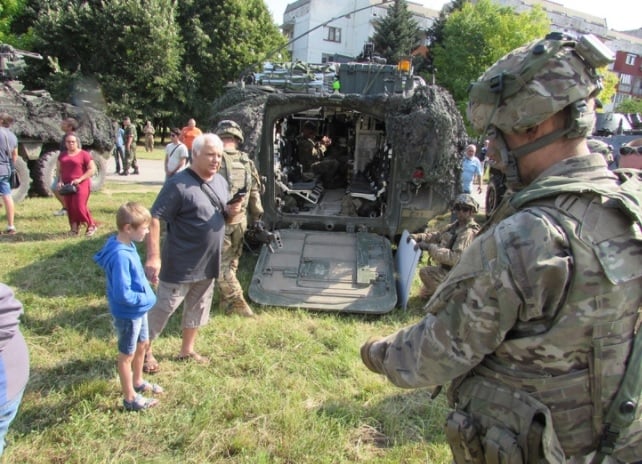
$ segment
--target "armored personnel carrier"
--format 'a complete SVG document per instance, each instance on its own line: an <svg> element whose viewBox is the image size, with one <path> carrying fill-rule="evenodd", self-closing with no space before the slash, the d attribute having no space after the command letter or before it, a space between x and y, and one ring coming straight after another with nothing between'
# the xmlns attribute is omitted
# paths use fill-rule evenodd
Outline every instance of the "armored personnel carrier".
<svg viewBox="0 0 642 464"><path fill-rule="evenodd" d="M241 125L245 136L244 150L253 158L263 179L264 224L278 240L269 247L263 247L249 291L249 297L257 303L334 311L385 313L397 304L392 246L405 230L412 232L422 229L430 219L447 211L454 195L459 173L459 155L468 141L464 123L450 94L438 86L427 86L413 76L410 67L363 63L338 63L331 74L325 66L324 76L312 78L310 87L298 85L295 91L290 91L286 81L281 89L259 85L246 85L232 88L214 104L214 122L231 118ZM322 161L333 160L331 173L307 172L300 158L301 135L305 125L315 127L317 144L325 137L331 139ZM267 81L264 75L255 82Z"/></svg>
<svg viewBox="0 0 642 464"><path fill-rule="evenodd" d="M27 195L38 196L50 196L52 183L56 175L56 167L60 144L63 134L59 126L64 119L72 117L78 120L79 126L77 131L83 148L91 153L98 169L92 180L92 191L99 190L103 185L106 173L105 164L110 155L114 140L112 123L105 114L88 106L82 107L54 101L46 91L29 91L7 70L7 65L18 61L25 56L38 59L43 58L35 53L19 50L5 44L0 44L0 110L9 113L15 120L11 128L19 140L19 159L16 166L21 183L20 187L13 192L14 202L22 201Z"/></svg>

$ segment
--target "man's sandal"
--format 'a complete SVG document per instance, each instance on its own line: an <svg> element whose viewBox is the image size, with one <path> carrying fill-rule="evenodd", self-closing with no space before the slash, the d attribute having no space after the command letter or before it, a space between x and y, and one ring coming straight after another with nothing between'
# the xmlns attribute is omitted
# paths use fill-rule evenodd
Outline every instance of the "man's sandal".
<svg viewBox="0 0 642 464"><path fill-rule="evenodd" d="M132 402L123 399L123 405L125 410L130 411L136 411L136 412L149 409L157 405L160 402L156 399L150 398L146 398L139 394L138 393Z"/></svg>
<svg viewBox="0 0 642 464"><path fill-rule="evenodd" d="M143 372L149 374L154 374L159 372L160 370L160 366L157 360L151 356L149 356L145 355L143 367Z"/></svg>
<svg viewBox="0 0 642 464"><path fill-rule="evenodd" d="M135 392L140 393L144 393L149 392L155 395L164 394L164 389L160 385L153 383L148 382L144 381L138 386L134 386Z"/></svg>

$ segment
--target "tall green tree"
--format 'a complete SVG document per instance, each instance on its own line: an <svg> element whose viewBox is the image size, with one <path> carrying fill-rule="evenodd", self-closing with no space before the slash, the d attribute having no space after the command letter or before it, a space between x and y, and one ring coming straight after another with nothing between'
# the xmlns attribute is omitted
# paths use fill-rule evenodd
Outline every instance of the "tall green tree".
<svg viewBox="0 0 642 464"><path fill-rule="evenodd" d="M178 21L181 25L181 32L187 52L184 56L184 68L188 77L183 83L186 117L207 118L211 102L223 92L226 84L231 81L237 81L243 71L256 68L267 58L267 52L285 44L285 39L275 25L263 0L229 0L214 2L210 0L184 0L179 3Z"/></svg>
<svg viewBox="0 0 642 464"><path fill-rule="evenodd" d="M24 9L25 0L0 0L0 43L7 43L18 48L21 44L18 36L12 32L12 25L16 18L21 14Z"/></svg>
<svg viewBox="0 0 642 464"><path fill-rule="evenodd" d="M492 64L512 49L544 36L550 30L550 22L542 9L538 5L527 12L518 14L510 7L502 7L489 0L480 0L474 5L466 1L460 10L456 10L449 14L443 26L443 35L441 41L432 46L433 64L437 70L436 75L437 83L449 90L463 115L468 99L467 92L470 82L474 81Z"/></svg>
<svg viewBox="0 0 642 464"><path fill-rule="evenodd" d="M394 5L391 5L388 9L387 15L382 18L378 19L374 22L374 33L370 40L374 45L375 52L386 58L389 63L395 63L402 57L409 56L413 49L417 46L421 33L417 23L414 19L412 13L408 10L408 6L405 0L395 0Z"/></svg>
<svg viewBox="0 0 642 464"><path fill-rule="evenodd" d="M126 114L148 118L157 116L169 107L174 94L179 90L181 49L180 44L179 29L175 21L175 2L171 0L40 0L34 9L36 19L33 25L34 39L34 48L48 57L47 62L34 66L40 68L39 83L45 84L60 100L78 103L89 101L95 106L100 106L104 102L110 113L121 116Z"/></svg>

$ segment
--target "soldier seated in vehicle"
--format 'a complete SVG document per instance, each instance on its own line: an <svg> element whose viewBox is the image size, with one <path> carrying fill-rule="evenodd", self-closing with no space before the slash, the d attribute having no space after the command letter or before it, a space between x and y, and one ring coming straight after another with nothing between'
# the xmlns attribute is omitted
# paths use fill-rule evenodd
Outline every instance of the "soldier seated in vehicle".
<svg viewBox="0 0 642 464"><path fill-rule="evenodd" d="M303 177L308 179L318 177L324 186L332 183L339 167L339 162L335 159L331 159L325 158L325 154L328 147L332 144L332 140L326 136L317 137L317 129L314 123L307 121L302 128L301 134L297 139L297 155L301 168Z"/></svg>
<svg viewBox="0 0 642 464"><path fill-rule="evenodd" d="M459 194L456 199L453 208L454 213L456 217L456 221L450 224L444 230L410 235L408 240L413 239L417 242L417 247L428 252L430 258L434 264L421 268L419 274L423 286L421 290L421 297L429 298L445 278L452 267L457 264L462 253L470 244L480 230L480 225L475 221L474 216L479 208L475 199L470 194Z"/></svg>

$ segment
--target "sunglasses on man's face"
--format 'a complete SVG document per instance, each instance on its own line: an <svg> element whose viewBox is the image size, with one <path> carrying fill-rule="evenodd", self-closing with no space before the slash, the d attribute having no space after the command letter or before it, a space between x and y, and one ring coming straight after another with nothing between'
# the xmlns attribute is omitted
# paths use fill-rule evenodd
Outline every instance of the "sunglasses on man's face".
<svg viewBox="0 0 642 464"><path fill-rule="evenodd" d="M626 146L622 146L619 151L621 155L628 155L637 153L638 154L642 154L642 146L634 147Z"/></svg>
<svg viewBox="0 0 642 464"><path fill-rule="evenodd" d="M455 205L453 209L454 211L471 212L472 212L472 208L468 206L459 205Z"/></svg>

